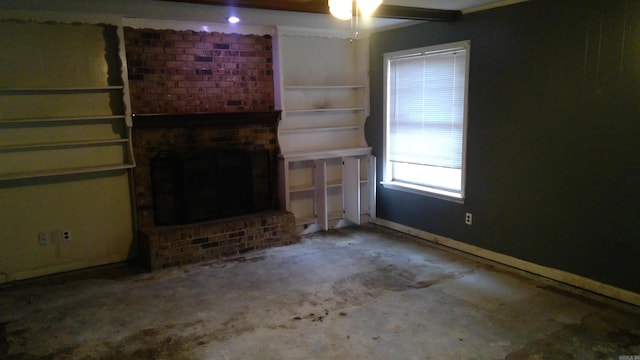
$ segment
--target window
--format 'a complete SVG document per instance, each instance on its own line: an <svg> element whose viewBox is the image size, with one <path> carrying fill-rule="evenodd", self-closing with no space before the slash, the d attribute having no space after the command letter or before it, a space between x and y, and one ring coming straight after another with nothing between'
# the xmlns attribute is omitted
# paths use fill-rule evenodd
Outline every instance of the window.
<svg viewBox="0 0 640 360"><path fill-rule="evenodd" d="M470 47L469 41L460 42L390 53L385 54L385 135L384 186L459 201L464 199L467 85Z"/></svg>

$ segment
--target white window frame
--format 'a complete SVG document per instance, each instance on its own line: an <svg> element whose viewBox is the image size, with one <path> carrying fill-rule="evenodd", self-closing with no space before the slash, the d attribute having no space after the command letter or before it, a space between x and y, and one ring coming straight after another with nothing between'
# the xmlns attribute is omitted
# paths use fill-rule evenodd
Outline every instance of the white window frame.
<svg viewBox="0 0 640 360"><path fill-rule="evenodd" d="M464 203L465 195L466 163L467 120L469 72L470 56L470 41L461 41L450 43L386 53L384 55L384 146L383 169L383 179L381 183L383 187L447 200L460 203ZM442 52L452 52L459 49L464 49L466 53L463 120L461 179L461 188L460 192L450 191L438 188L398 181L393 181L392 167L389 152L389 122L390 116L389 111L389 103L390 95L389 91L390 60L395 58L416 55L427 55Z"/></svg>

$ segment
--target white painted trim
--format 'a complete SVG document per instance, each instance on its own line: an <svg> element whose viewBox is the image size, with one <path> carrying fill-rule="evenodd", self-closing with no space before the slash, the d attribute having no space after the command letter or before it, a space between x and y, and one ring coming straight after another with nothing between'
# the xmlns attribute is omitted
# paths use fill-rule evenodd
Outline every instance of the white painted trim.
<svg viewBox="0 0 640 360"><path fill-rule="evenodd" d="M437 235L383 219L377 217L375 224L408 234L426 240L435 244L444 246L470 254L515 268L537 275L586 290L635 305L640 307L640 294L606 284L568 272L540 265L464 243L453 239Z"/></svg>
<svg viewBox="0 0 640 360"><path fill-rule="evenodd" d="M431 197L463 204L465 199L461 196L459 196L455 193L428 187L392 181L381 181L380 184L384 187L390 189L407 192L419 195Z"/></svg>
<svg viewBox="0 0 640 360"><path fill-rule="evenodd" d="M79 270L97 266L107 265L127 261L127 255L123 254L119 255L117 254L93 259L44 267L31 270L22 270L10 273L5 273L0 272L0 284L5 283L29 279L44 276L53 275L69 271ZM6 278L2 275L7 274Z"/></svg>
<svg viewBox="0 0 640 360"><path fill-rule="evenodd" d="M371 152L371 147L356 147L358 148L335 149L330 149L314 151L280 153L279 157L292 161L313 160L319 159L336 158L350 156L369 155Z"/></svg>
<svg viewBox="0 0 640 360"><path fill-rule="evenodd" d="M293 27L289 26L277 26L278 33L284 36L314 37L325 38L350 39L354 36L350 29L328 28L318 29L320 28ZM361 29L359 32L359 39L367 38L369 35L369 31Z"/></svg>
<svg viewBox="0 0 640 360"><path fill-rule="evenodd" d="M206 22L184 21L155 19L137 18L123 18L123 25L134 28L142 29L146 28L160 30L168 29L177 31L188 30L199 32L215 32L231 34L254 35L275 35L277 29L272 26L251 26L235 24L210 23Z"/></svg>
<svg viewBox="0 0 640 360"><path fill-rule="evenodd" d="M530 1L528 0L501 0L503 1L498 1L487 4L469 8L463 9L461 13L466 14L483 11L495 8L507 6L512 5L523 2Z"/></svg>

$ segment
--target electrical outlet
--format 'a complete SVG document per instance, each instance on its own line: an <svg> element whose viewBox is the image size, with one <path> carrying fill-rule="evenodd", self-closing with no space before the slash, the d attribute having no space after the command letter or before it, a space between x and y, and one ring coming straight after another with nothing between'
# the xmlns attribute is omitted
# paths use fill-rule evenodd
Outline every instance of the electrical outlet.
<svg viewBox="0 0 640 360"><path fill-rule="evenodd" d="M472 213L466 213L465 218L465 223L468 225L472 225Z"/></svg>
<svg viewBox="0 0 640 360"><path fill-rule="evenodd" d="M40 247L41 246L45 246L51 243L51 234L48 232L40 232L38 238Z"/></svg>
<svg viewBox="0 0 640 360"><path fill-rule="evenodd" d="M67 242L71 240L71 231L69 230L63 230L62 233L62 240L63 242Z"/></svg>

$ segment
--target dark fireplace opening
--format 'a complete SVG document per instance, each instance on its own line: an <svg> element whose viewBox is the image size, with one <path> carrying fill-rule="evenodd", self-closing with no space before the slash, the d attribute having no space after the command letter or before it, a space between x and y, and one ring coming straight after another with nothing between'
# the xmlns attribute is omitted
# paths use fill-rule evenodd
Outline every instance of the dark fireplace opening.
<svg viewBox="0 0 640 360"><path fill-rule="evenodd" d="M153 157L150 161L155 225L178 225L225 218L267 210L274 208L274 197L271 190L275 186L272 182L272 164L271 155L268 150L249 151L244 149L220 148L187 153L163 154Z"/></svg>

